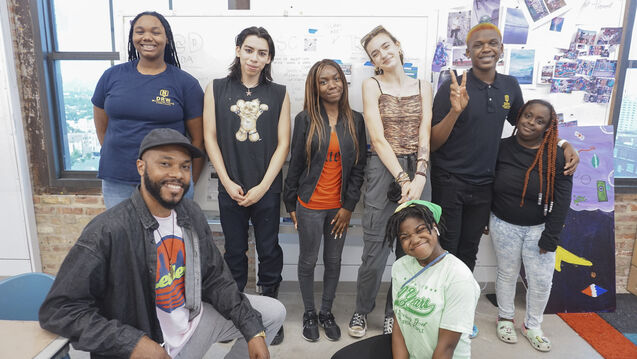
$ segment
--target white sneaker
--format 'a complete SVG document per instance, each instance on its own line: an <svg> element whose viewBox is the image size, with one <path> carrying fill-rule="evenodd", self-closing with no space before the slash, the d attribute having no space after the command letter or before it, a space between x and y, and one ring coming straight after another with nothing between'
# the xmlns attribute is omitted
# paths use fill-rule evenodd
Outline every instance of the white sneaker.
<svg viewBox="0 0 637 359"><path fill-rule="evenodd" d="M355 312L352 317L349 324L348 328L348 332L350 336L358 338L365 336L367 327L366 320L366 315Z"/></svg>

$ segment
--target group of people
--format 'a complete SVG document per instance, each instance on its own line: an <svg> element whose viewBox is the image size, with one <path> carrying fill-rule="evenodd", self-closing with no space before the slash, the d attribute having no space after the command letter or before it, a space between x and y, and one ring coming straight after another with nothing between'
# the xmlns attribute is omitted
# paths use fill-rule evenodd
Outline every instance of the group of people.
<svg viewBox="0 0 637 359"><path fill-rule="evenodd" d="M571 178L579 159L574 148L557 137L557 117L550 103L537 99L524 104L516 78L496 73L495 66L503 51L501 32L493 24L479 24L467 34L467 54L472 60L473 69L444 83L434 98L431 84L409 77L403 70L403 52L399 41L381 25L362 37L361 44L375 67L375 76L363 81L363 114L350 109L347 83L341 66L329 59L312 65L306 79L303 111L295 117L292 137L289 97L285 86L273 82L270 69L276 52L272 38L263 27L247 27L236 37L235 58L226 77L212 81L203 92L195 78L180 69L170 25L161 14L146 11L133 19L129 36L129 61L105 71L92 97L97 135L102 146L99 172L107 210L89 223L67 256L39 313L42 327L71 339L76 348L92 352L92 357L169 358L201 358L214 342L237 339L227 358L269 358L267 345L283 342L284 306L277 300L284 257L278 239L281 196L299 236L298 280L304 307L302 337L309 341L319 341L321 327L327 340L339 340L342 334L332 310L340 275L342 253L349 223L365 182L363 226L364 247L357 279L356 308L347 327L352 337L366 336L368 314L373 310L389 253L395 248L397 261L392 265L392 284L387 294L382 336L367 338L341 350L333 357L426 358L468 358L471 352L469 336L477 333L473 320L480 289L472 274L480 238L487 224L497 253L498 338L511 344L518 341L513 321L515 284L522 261L528 278L527 316L520 330L537 350L550 351L550 343L541 330L542 314L550 292L554 254L570 200ZM204 214L192 199L192 190L204 163L206 152L219 177L219 211L225 242L224 255L216 248ZM258 296L243 294L248 278L248 224L253 223L258 257ZM318 312L314 302L314 271L322 243L324 267L322 300ZM516 127L513 137L500 140L505 119ZM291 160L285 180L281 171L289 151Z"/></svg>

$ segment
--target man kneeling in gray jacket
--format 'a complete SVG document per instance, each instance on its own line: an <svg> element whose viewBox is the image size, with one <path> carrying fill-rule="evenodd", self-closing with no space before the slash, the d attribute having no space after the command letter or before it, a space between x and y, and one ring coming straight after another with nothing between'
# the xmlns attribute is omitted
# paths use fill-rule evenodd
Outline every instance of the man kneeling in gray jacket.
<svg viewBox="0 0 637 359"><path fill-rule="evenodd" d="M189 190L191 159L204 155L179 132L169 129L154 129L144 139L140 147L137 165L142 184L129 199L99 215L88 224L62 264L55 281L40 310L40 323L43 328L70 339L75 348L91 352L91 358L202 358L214 342L238 339L225 358L270 358L267 346L285 320L285 309L279 301L270 297L245 295L240 293L222 256L214 244L206 218L196 203L182 197Z"/></svg>

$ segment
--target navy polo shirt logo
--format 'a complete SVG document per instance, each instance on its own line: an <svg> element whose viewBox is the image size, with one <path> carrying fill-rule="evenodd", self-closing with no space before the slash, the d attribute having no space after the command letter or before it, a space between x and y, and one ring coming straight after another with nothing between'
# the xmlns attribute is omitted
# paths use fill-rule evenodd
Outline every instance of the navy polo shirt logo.
<svg viewBox="0 0 637 359"><path fill-rule="evenodd" d="M502 106L505 109L510 109L511 107L511 105L509 101L509 95L505 95L504 98L504 102Z"/></svg>
<svg viewBox="0 0 637 359"><path fill-rule="evenodd" d="M159 104L168 106L172 106L175 105L168 96L169 95L169 91L165 89L161 89L159 92L159 96L157 96L151 101L157 104Z"/></svg>

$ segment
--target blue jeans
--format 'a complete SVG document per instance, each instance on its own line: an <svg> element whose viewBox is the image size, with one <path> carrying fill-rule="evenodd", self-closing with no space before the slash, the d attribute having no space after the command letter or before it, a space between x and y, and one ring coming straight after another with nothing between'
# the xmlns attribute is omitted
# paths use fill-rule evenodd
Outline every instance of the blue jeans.
<svg viewBox="0 0 637 359"><path fill-rule="evenodd" d="M102 180L102 190L106 209L110 209L119 203L129 198L137 187L139 184L133 184L125 183L114 181L106 180ZM193 199L194 195L194 184L191 178L190 188L186 194L185 193L185 198Z"/></svg>
<svg viewBox="0 0 637 359"><path fill-rule="evenodd" d="M278 237L280 217L280 193L272 193L268 192L256 203L248 207L242 207L225 192L219 192L218 200L221 224L225 239L225 249L224 258L235 280L240 291L244 290L248 276L248 259L246 255L248 248L248 235L249 223L251 222L254 228L256 247L258 258L258 278L257 285L262 288L264 294L275 292L282 279L281 274L283 266L283 253L279 243Z"/></svg>
<svg viewBox="0 0 637 359"><path fill-rule="evenodd" d="M331 233L333 226L331 222L340 208L324 210L315 210L304 207L297 200L296 212L298 223L299 247L298 272L298 278L305 311L315 310L314 301L314 272L322 239L324 244L323 253L324 270L323 281L323 289L321 311L326 312L331 311L333 302L340 276L342 253L346 236L346 229L341 238L336 238Z"/></svg>
<svg viewBox="0 0 637 359"><path fill-rule="evenodd" d="M498 305L498 314L501 319L514 319L514 301L517 278L520 271L521 264L524 263L525 272L528 285L526 297L526 315L524 324L529 329L540 329L543 318L543 314L549 298L550 294L555 263L555 252L548 252L540 255L538 242L544 229L544 224L532 226L521 226L508 223L491 213L490 217L489 228L496 254L497 262L496 293Z"/></svg>

